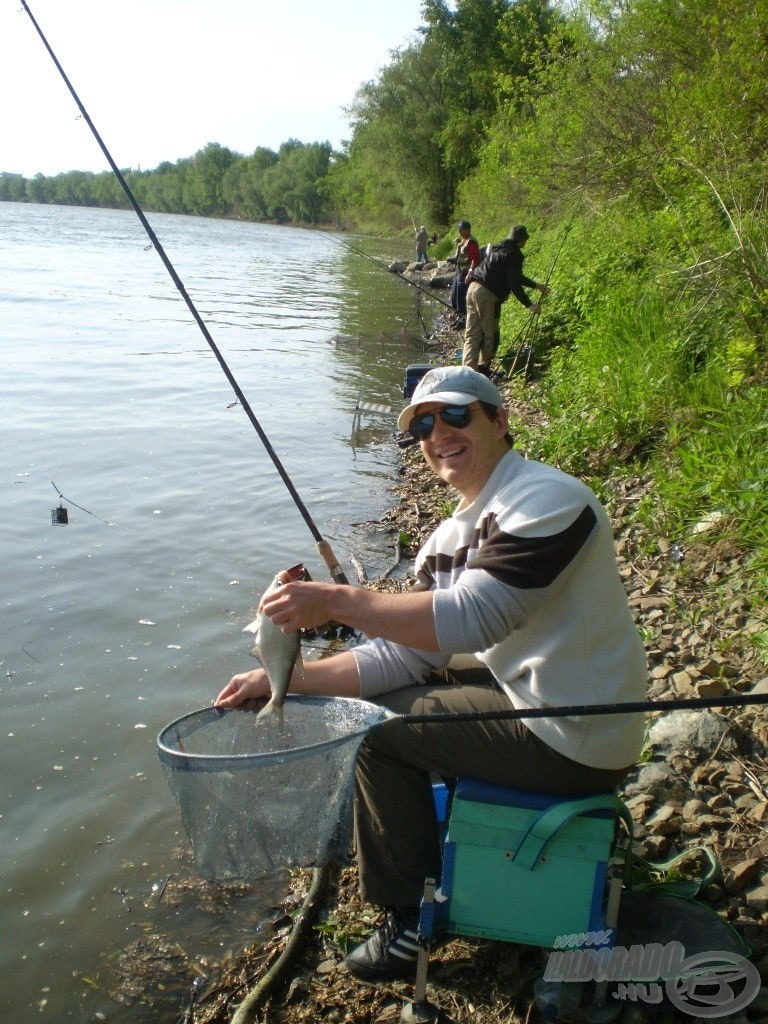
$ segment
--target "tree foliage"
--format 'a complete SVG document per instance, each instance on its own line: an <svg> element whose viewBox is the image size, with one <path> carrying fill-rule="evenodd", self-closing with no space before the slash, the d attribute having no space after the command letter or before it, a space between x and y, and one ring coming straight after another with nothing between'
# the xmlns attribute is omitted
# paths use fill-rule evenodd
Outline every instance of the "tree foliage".
<svg viewBox="0 0 768 1024"><path fill-rule="evenodd" d="M210 143L192 157L161 164L152 171L122 171L125 181L142 207L149 210L210 216L233 216L245 219L319 223L328 219L331 209L327 179L333 150L328 142L306 144L290 139L281 146L279 153L259 146L251 156L240 155L216 143ZM74 171L50 177L38 175L28 180L19 175L0 174L0 200L121 208L127 206L128 202L118 180L111 171L99 174Z"/></svg>

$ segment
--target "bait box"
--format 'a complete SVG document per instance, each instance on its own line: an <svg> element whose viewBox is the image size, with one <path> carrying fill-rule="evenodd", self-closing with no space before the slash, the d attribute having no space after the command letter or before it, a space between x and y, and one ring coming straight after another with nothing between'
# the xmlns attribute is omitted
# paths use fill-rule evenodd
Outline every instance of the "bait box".
<svg viewBox="0 0 768 1024"><path fill-rule="evenodd" d="M403 389L403 397L407 400L411 398L415 389L423 377L429 370L435 368L429 364L411 364L406 367Z"/></svg>
<svg viewBox="0 0 768 1024"><path fill-rule="evenodd" d="M422 930L425 936L444 931L542 947L553 947L558 936L605 929L606 874L614 840L616 817L614 810L594 809L579 811L585 800L519 791L469 779L459 779L450 808L448 830L443 849L443 874L440 888L436 891L432 923L422 907Z"/></svg>

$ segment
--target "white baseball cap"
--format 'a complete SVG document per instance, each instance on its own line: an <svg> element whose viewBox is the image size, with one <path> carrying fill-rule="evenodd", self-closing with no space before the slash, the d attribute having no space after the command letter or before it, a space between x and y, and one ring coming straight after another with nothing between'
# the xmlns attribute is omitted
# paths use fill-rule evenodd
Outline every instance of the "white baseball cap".
<svg viewBox="0 0 768 1024"><path fill-rule="evenodd" d="M468 405L478 401L499 408L503 405L502 396L491 380L486 376L467 366L459 366L438 367L428 370L415 389L408 404L399 415L397 423L399 429L407 430L413 416L413 410L418 405L432 402L447 405Z"/></svg>

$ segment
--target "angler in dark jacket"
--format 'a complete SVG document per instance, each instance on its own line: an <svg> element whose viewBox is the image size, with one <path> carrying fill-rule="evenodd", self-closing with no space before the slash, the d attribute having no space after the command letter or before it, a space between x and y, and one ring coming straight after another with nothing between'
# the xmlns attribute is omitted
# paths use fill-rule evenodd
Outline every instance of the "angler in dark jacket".
<svg viewBox="0 0 768 1024"><path fill-rule="evenodd" d="M499 325L502 305L511 293L534 314L539 313L539 305L532 302L524 288L538 289L544 297L549 289L526 276L523 271L524 254L522 250L529 236L525 226L519 225L512 228L509 238L489 248L483 261L472 273L466 299L467 311L465 338L462 363L488 375L499 341Z"/></svg>

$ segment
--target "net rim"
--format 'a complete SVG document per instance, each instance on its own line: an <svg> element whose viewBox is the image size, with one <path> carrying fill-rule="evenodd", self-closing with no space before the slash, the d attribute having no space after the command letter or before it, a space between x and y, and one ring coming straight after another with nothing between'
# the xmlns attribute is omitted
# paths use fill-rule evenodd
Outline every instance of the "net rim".
<svg viewBox="0 0 768 1024"><path fill-rule="evenodd" d="M221 717L234 713L251 713L239 708L226 709L209 706L187 713L172 721L162 728L156 738L158 753L162 761L170 766L175 763L187 768L191 765L217 765L222 766L226 763L241 765L274 762L276 758L283 760L288 756L305 756L348 743L355 738L365 734L376 725L393 715L384 708L356 698L334 697L318 697L288 694L285 702L297 702L314 705L325 705L339 701L370 708L371 713L376 713L381 717L341 736L286 750L274 750L257 753L225 754L187 752L168 746L164 739L169 732L183 723L202 717Z"/></svg>

